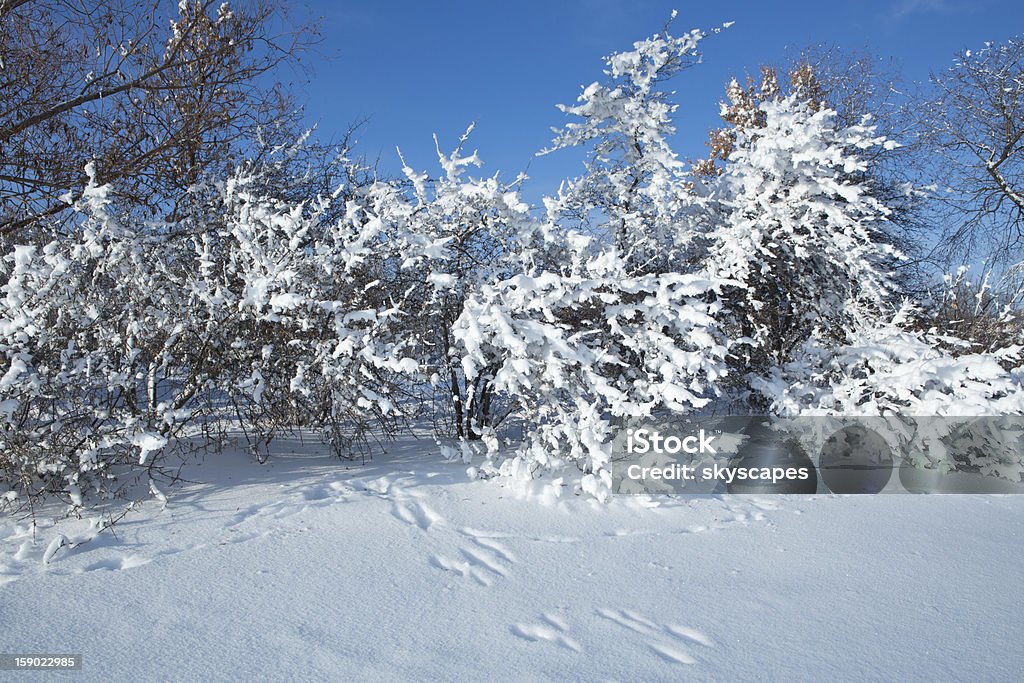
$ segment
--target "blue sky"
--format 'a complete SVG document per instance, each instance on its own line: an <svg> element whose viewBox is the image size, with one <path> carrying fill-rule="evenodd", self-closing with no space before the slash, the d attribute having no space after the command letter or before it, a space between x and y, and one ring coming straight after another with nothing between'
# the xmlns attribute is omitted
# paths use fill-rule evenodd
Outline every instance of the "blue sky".
<svg viewBox="0 0 1024 683"><path fill-rule="evenodd" d="M534 154L551 140L550 128L568 120L553 105L573 102L582 86L601 78L601 58L659 30L674 8L679 10L676 29L709 28L734 20L734 26L703 42L704 64L682 74L674 84L678 103L679 153L686 158L703 154L704 132L718 124L717 112L724 85L733 74L755 73L760 63L781 61L808 45L826 43L895 60L906 80L924 80L930 72L945 68L958 50L1024 33L1024 3L999 0L948 0L741 2L694 2L651 0L524 0L513 2L336 2L309 0L307 10L317 19L325 41L310 59L314 74L300 91L310 122L317 122L321 138L338 137L354 119L370 118L358 137L363 154L376 158L385 173L398 172L397 145L414 167L437 174L431 134L437 133L444 149L452 147L470 122L477 124L469 146L478 149L485 163L481 176L500 171L508 180L524 169L531 177L528 198L554 189L559 178L578 173L579 157L561 153L537 159Z"/></svg>

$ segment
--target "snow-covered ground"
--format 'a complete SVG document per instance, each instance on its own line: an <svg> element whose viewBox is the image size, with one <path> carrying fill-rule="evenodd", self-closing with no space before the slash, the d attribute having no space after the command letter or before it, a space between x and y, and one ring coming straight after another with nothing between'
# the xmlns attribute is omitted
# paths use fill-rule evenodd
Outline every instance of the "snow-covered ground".
<svg viewBox="0 0 1024 683"><path fill-rule="evenodd" d="M59 550L44 564L45 551L58 532L73 540L87 531L88 521L41 522L34 542L26 522L0 518L0 653L59 652L85 655L81 673L0 673L11 680L388 680L831 680L1020 680L1019 638L1024 629L1021 534L1024 524L1024 496L616 497L606 506L565 493L557 500L542 490L468 480L464 465L440 462L433 443L409 439L366 464L340 463L318 448L282 441L276 457L263 466L238 453L211 454L186 472L196 482L169 491L167 508L152 500L89 543Z"/></svg>

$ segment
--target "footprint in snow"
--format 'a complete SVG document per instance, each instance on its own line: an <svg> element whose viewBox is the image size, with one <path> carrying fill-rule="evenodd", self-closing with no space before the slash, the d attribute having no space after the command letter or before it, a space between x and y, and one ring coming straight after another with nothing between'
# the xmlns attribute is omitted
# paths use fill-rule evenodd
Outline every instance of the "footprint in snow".
<svg viewBox="0 0 1024 683"><path fill-rule="evenodd" d="M429 507L423 504L414 502L395 502L392 506L392 513L394 517L407 524L416 526L422 530L426 531L436 524L444 522L443 518Z"/></svg>
<svg viewBox="0 0 1024 683"><path fill-rule="evenodd" d="M495 579L507 577L511 565L515 563L515 557L507 547L486 532L472 529L463 529L459 533L471 542L457 548L461 557L457 559L441 555L435 555L430 558L430 565L469 578L484 586L492 586Z"/></svg>
<svg viewBox="0 0 1024 683"><path fill-rule="evenodd" d="M305 489L301 491L301 496L304 501L313 502L323 501L329 498L332 492L326 487L322 486L313 486Z"/></svg>
<svg viewBox="0 0 1024 683"><path fill-rule="evenodd" d="M238 526L247 520L251 518L266 512L270 506L257 504L238 510L229 521L227 526L230 527Z"/></svg>
<svg viewBox="0 0 1024 683"><path fill-rule="evenodd" d="M147 564L152 560L136 555L123 555L122 557L98 561L88 565L83 568L82 572L90 572L103 570L110 571L119 571L134 568Z"/></svg>
<svg viewBox="0 0 1024 683"><path fill-rule="evenodd" d="M491 535L486 532L468 528L462 530L460 533L467 538L476 546L479 551L488 556L488 562L497 563L503 561L509 563L513 563L517 561L511 551L503 544L497 540L500 536Z"/></svg>
<svg viewBox="0 0 1024 683"><path fill-rule="evenodd" d="M706 635L695 629L674 624L659 624L633 611L599 608L595 611L599 616L643 637L650 650L666 661L682 664L694 664L698 661L682 646L694 644L704 647L713 647L713 643Z"/></svg>
<svg viewBox="0 0 1024 683"><path fill-rule="evenodd" d="M432 555L430 559L430 564L436 568L451 572L463 577L470 578L482 586L489 587L493 585L493 581L488 571L469 559L460 560L451 558L441 555Z"/></svg>
<svg viewBox="0 0 1024 683"><path fill-rule="evenodd" d="M554 643L565 649L578 653L582 650L580 644L568 634L568 624L558 615L551 613L543 613L541 617L541 624L527 624L517 623L512 625L510 630L515 635L523 639L534 642L544 641Z"/></svg>
<svg viewBox="0 0 1024 683"><path fill-rule="evenodd" d="M363 490L383 496L388 495L391 491L393 485L391 480L387 477L379 477L379 478L363 483L361 482Z"/></svg>

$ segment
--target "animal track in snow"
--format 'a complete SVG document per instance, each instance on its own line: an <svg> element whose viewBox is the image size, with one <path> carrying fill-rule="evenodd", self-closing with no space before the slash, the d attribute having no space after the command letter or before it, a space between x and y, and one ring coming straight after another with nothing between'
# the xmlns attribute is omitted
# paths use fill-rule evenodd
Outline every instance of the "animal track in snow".
<svg viewBox="0 0 1024 683"><path fill-rule="evenodd" d="M433 555L430 559L430 564L436 568L451 572L463 577L471 578L479 584L486 587L493 585L493 581L488 572L467 559L466 561L452 559L441 555Z"/></svg>
<svg viewBox="0 0 1024 683"><path fill-rule="evenodd" d="M650 643L649 648L662 658L673 663L686 664L695 664L696 660L685 652L671 645L667 645L659 643Z"/></svg>
<svg viewBox="0 0 1024 683"><path fill-rule="evenodd" d="M648 648L664 660L681 664L694 664L698 661L681 646L689 644L695 644L705 647L713 647L713 643L706 635L695 629L674 624L659 624L633 611L599 608L595 611L599 616L645 638Z"/></svg>
<svg viewBox="0 0 1024 683"><path fill-rule="evenodd" d="M236 512L229 521L227 526L231 527L236 526L244 522L250 518L258 515L266 509L266 506L260 505L252 505Z"/></svg>
<svg viewBox="0 0 1024 683"><path fill-rule="evenodd" d="M496 578L502 578L508 576L508 570L504 564L509 556L501 555L485 546L481 545L477 547L465 546L458 549L462 559L454 559L441 555L433 555L430 560L432 566L470 578L484 586L491 586Z"/></svg>
<svg viewBox="0 0 1024 683"><path fill-rule="evenodd" d="M480 549L486 553L492 555L498 560L502 560L509 563L514 563L516 560L510 550L496 539L496 537L477 530L465 529L461 533Z"/></svg>
<svg viewBox="0 0 1024 683"><path fill-rule="evenodd" d="M541 641L551 642L577 653L581 652L581 645L568 634L568 625L560 616L550 613L543 613L541 617L541 624L525 624L517 623L512 625L511 632L518 637L534 642Z"/></svg>
<svg viewBox="0 0 1024 683"><path fill-rule="evenodd" d="M462 559L454 559L440 555L432 556L430 562L435 567L471 578L481 585L491 586L496 578L507 577L510 566L516 561L514 555L502 544L486 532L473 529L463 529L459 533L471 542L462 545L457 549Z"/></svg>
<svg viewBox="0 0 1024 683"><path fill-rule="evenodd" d="M429 507L423 504L412 502L396 501L392 507L392 514L398 519L410 525L416 526L422 530L426 531L436 524L443 522L443 518Z"/></svg>
<svg viewBox="0 0 1024 683"><path fill-rule="evenodd" d="M310 502L322 501L328 499L331 494L330 490L326 487L322 486L314 486L302 490L300 494L303 500Z"/></svg>
<svg viewBox="0 0 1024 683"><path fill-rule="evenodd" d="M674 636L695 642L705 647L713 647L713 643L709 638L699 631L686 627L670 624L665 624L664 629Z"/></svg>
<svg viewBox="0 0 1024 683"><path fill-rule="evenodd" d="M147 564L152 560L136 555L124 555L118 558L98 561L88 565L83 568L82 572L91 572L101 570L119 571L134 568Z"/></svg>
<svg viewBox="0 0 1024 683"><path fill-rule="evenodd" d="M366 482L360 482L364 490L383 496L386 496L390 494L394 485L391 479L385 476Z"/></svg>
<svg viewBox="0 0 1024 683"><path fill-rule="evenodd" d="M272 519L284 519L303 512L311 508L317 508L332 505L344 500L356 490L341 480L326 484L318 484L304 487L297 491L297 495L291 495L287 498L263 504L252 505L238 510L229 520L226 527L232 529L240 525L251 518L258 517L268 517Z"/></svg>
<svg viewBox="0 0 1024 683"><path fill-rule="evenodd" d="M658 625L632 612L625 610L614 610L603 608L598 608L596 614L634 632L646 635L654 634L658 629Z"/></svg>

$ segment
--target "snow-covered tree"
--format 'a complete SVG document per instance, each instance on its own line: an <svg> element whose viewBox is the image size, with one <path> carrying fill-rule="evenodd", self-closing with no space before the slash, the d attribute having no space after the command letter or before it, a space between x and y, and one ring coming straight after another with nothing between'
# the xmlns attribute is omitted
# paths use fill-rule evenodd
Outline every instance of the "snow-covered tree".
<svg viewBox="0 0 1024 683"><path fill-rule="evenodd" d="M464 374L452 328L463 313L466 300L487 286L516 274L524 259L530 260L536 223L516 190L521 178L511 184L500 183L497 175L480 179L466 175L467 168L482 164L476 153L464 154L464 147L472 130L470 126L451 155L436 149L443 174L435 181L405 165L404 172L411 185L407 223L408 233L429 247L401 264L390 287L408 291L409 336L416 343L425 381L437 395L443 408L441 417L451 421L453 436L474 442L495 429L508 416L508 408L495 393L492 380L498 358L492 359L470 378Z"/></svg>
<svg viewBox="0 0 1024 683"><path fill-rule="evenodd" d="M575 105L558 105L564 113L580 118L557 130L553 145L541 154L571 147L584 147L588 152L585 175L571 182L564 194L566 213L577 217L585 228L605 233L629 265L629 272L654 272L674 269L682 251L678 243L687 231L678 224L691 207L693 198L687 190L688 169L669 144L676 130L671 118L678 108L662 86L683 70L699 62L698 44L707 35L698 28L674 37L667 26L662 33L634 43L633 50L613 54L606 58L605 82L595 82L584 88Z"/></svg>
<svg viewBox="0 0 1024 683"><path fill-rule="evenodd" d="M725 98L720 104L720 117L726 125L708 133L709 156L692 163L696 183L706 183L722 173L740 138L749 141L758 135L767 120L762 105L795 96L813 114L826 109L835 111L832 125L841 128L860 125L869 114L877 135L892 139L903 139L908 125L894 99L898 91L891 77L881 69L876 59L848 54L836 48L804 50L784 68L761 65L759 78L747 77L744 85L734 77L725 89ZM863 164L857 178L889 211L884 233L875 234L875 239L893 244L910 257L918 255L917 233L922 227L922 206L924 194L907 182L906 164L911 146L895 145L877 145L856 151ZM909 259L895 271L897 279L906 284L918 286L920 274Z"/></svg>
<svg viewBox="0 0 1024 683"><path fill-rule="evenodd" d="M793 96L760 104L764 125L740 131L724 174L714 183L721 214L712 230L706 267L711 276L737 282L723 293L723 310L718 320L733 343L731 353L738 376L757 376L788 363L813 333L841 344L852 319L882 315L893 293L888 269L897 252L875 238L889 213L862 179L867 164L859 154L876 146L890 143L875 135L870 125L837 127L833 110L812 111L807 104Z"/></svg>
<svg viewBox="0 0 1024 683"><path fill-rule="evenodd" d="M714 291L719 286L697 275L674 273L632 275L614 247L596 247L592 238L548 226L549 247L559 257L546 259L547 268L524 263L521 274L482 288L478 294L467 301L453 332L464 350L461 363L468 379L488 372L495 389L510 398L523 429L523 439L512 457L489 463L493 472L521 478L570 466L581 473L580 490L603 499L611 487L611 439L614 425L629 419L668 413L687 414L709 404L725 371L725 345L714 335Z"/></svg>

